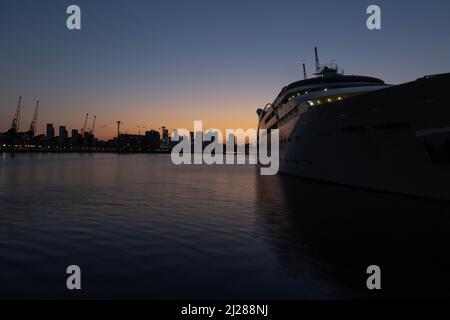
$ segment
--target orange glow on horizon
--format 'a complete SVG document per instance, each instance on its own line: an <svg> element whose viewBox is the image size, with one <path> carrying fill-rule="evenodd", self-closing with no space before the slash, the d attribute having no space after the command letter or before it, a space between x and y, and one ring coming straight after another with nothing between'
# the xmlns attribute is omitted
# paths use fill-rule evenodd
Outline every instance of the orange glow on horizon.
<svg viewBox="0 0 450 320"><path fill-rule="evenodd" d="M154 130L161 132L161 127L165 126L171 134L174 129L183 128L193 132L194 121L199 120L203 121L203 131L213 128L225 133L226 129L256 129L258 125L256 110L273 99L274 92L269 92L256 88L237 88L215 88L203 94L196 90L175 92L170 97L160 96L153 92L137 92L111 97L100 95L96 97L82 95L68 100L45 97L40 98L41 103L37 129L37 134L46 134L46 123L53 123L55 130L55 135L59 134L59 126L64 125L68 131L70 137L72 128L80 131L84 124L85 114L89 112L89 118L87 124L87 131L92 126L93 116L96 115L95 136L101 140L108 140L117 137L117 126L116 121L120 120L123 124L120 128L121 133L145 135L145 131ZM7 108L3 108L0 112L0 132L6 132L9 128L15 107L15 96L10 96ZM27 130L33 113L30 97L26 97L22 107L22 115L20 131Z"/></svg>

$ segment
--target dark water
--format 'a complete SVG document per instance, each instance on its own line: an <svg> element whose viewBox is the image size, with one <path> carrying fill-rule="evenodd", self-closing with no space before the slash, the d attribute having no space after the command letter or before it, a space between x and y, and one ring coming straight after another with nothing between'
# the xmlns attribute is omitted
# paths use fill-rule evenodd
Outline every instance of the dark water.
<svg viewBox="0 0 450 320"><path fill-rule="evenodd" d="M450 297L450 204L401 196L372 192L284 176L261 177L255 166L173 166L168 155L124 155L106 154L66 155L44 154L10 156L0 154L0 298L72 298L271 299L361 298ZM69 292L66 288L66 267L73 263L82 268L82 292ZM366 267L373 264L380 265L382 272L382 290L376 293L366 290Z"/></svg>

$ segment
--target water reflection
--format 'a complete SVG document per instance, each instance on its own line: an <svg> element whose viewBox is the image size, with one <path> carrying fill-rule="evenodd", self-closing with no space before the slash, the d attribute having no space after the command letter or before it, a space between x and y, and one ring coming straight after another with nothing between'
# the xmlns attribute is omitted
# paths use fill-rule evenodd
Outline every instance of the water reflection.
<svg viewBox="0 0 450 320"><path fill-rule="evenodd" d="M100 154L92 155L39 154L33 155L17 154L15 159L7 157L0 166L0 298L72 298L65 288L65 267L76 262L85 272L83 298L123 298L276 299L365 297L368 293L365 287L367 265L378 264L382 269L382 292L375 297L400 297L420 295L448 296L449 277L446 272L450 264L446 256L450 246L448 235L450 204L366 191L284 176L263 177L254 166L174 166L167 155L128 155Z"/></svg>
<svg viewBox="0 0 450 320"><path fill-rule="evenodd" d="M290 272L304 272L303 263L305 254L321 262L321 268L338 283L349 286L355 290L354 296L359 297L369 294L365 286L367 265L377 264L382 268L382 292L370 292L370 296L381 297L398 298L410 296L450 296L450 278L448 274L450 263L448 256L450 245L450 204L398 195L382 193L329 184L287 176L279 176L275 178L260 177L257 182L257 212L267 226L280 263Z"/></svg>

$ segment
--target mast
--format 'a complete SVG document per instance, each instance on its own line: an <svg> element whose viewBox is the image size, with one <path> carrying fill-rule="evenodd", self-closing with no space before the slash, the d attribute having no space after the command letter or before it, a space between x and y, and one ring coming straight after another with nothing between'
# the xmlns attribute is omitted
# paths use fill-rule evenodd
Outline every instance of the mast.
<svg viewBox="0 0 450 320"><path fill-rule="evenodd" d="M315 49L315 56L316 72L317 74L320 73L320 65L318 52L318 48L316 46Z"/></svg>
<svg viewBox="0 0 450 320"><path fill-rule="evenodd" d="M304 80L308 79L307 78L307 74L306 67L305 63L303 63L303 68Z"/></svg>

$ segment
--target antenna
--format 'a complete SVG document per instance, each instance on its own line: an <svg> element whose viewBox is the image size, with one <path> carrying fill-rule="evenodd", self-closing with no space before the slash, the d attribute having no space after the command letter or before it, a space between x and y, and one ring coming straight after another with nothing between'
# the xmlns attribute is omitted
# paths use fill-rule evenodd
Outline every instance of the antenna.
<svg viewBox="0 0 450 320"><path fill-rule="evenodd" d="M29 132L34 136L36 132L37 126L38 114L39 104L39 100L37 100L35 108L35 110L32 121L30 125L30 127Z"/></svg>
<svg viewBox="0 0 450 320"><path fill-rule="evenodd" d="M304 80L308 79L307 78L307 74L306 67L305 63L303 63L303 68Z"/></svg>
<svg viewBox="0 0 450 320"><path fill-rule="evenodd" d="M19 99L17 107L12 124L11 129L15 130L17 133L19 130L20 120L20 116L21 102L22 98L23 97L19 96Z"/></svg>
<svg viewBox="0 0 450 320"><path fill-rule="evenodd" d="M315 59L316 69L316 73L320 73L320 65L318 52L318 48L316 46L315 49Z"/></svg>

